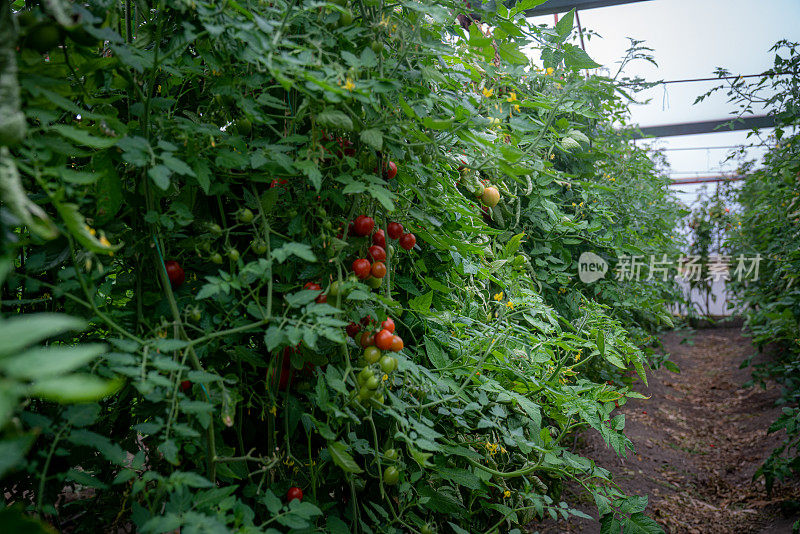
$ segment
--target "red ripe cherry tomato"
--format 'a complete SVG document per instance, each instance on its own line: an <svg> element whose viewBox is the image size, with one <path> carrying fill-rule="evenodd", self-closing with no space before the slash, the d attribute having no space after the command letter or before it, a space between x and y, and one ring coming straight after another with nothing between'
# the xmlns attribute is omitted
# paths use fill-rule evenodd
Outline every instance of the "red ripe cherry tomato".
<svg viewBox="0 0 800 534"><path fill-rule="evenodd" d="M181 381L180 388L184 393L191 389L192 385L191 381L187 380Z"/></svg>
<svg viewBox="0 0 800 534"><path fill-rule="evenodd" d="M360 340L360 345L364 348L375 345L375 335L368 331L362 333Z"/></svg>
<svg viewBox="0 0 800 534"><path fill-rule="evenodd" d="M165 262L165 268L172 287L178 287L184 283L185 279L185 275L184 271L178 262L173 260Z"/></svg>
<svg viewBox="0 0 800 534"><path fill-rule="evenodd" d="M387 268L383 262L377 261L372 265L371 270L371 275L375 278L381 279L385 277L387 273Z"/></svg>
<svg viewBox="0 0 800 534"><path fill-rule="evenodd" d="M386 257L386 252L384 248L377 245L373 245L368 249L368 253L374 261L380 262L385 261Z"/></svg>
<svg viewBox="0 0 800 534"><path fill-rule="evenodd" d="M402 235L404 230L402 224L395 222L390 222L387 227L388 236L392 239L398 239Z"/></svg>
<svg viewBox="0 0 800 534"><path fill-rule="evenodd" d="M360 331L360 327L357 323L353 322L350 322L346 327L346 332L349 337L354 338Z"/></svg>
<svg viewBox="0 0 800 534"><path fill-rule="evenodd" d="M352 264L352 269L358 278L364 280L370 276L371 265L368 259L356 259Z"/></svg>
<svg viewBox="0 0 800 534"><path fill-rule="evenodd" d="M404 343L401 337L397 335L392 335L390 350L394 352L398 352L402 350L404 346Z"/></svg>
<svg viewBox="0 0 800 534"><path fill-rule="evenodd" d="M412 233L403 234L400 238L399 243L402 248L406 250L410 250L413 249L416 243L416 236Z"/></svg>
<svg viewBox="0 0 800 534"><path fill-rule="evenodd" d="M353 233L358 236L366 236L370 234L373 230L375 225L375 220L369 217L362 215L355 219L353 229Z"/></svg>
<svg viewBox="0 0 800 534"><path fill-rule="evenodd" d="M393 161L389 161L387 168L385 172L385 175L387 179L394 179L397 174L397 170L398 172L397 166Z"/></svg>
<svg viewBox="0 0 800 534"><path fill-rule="evenodd" d="M302 501L303 497L303 491L298 487L293 487L288 488L290 489L287 492L287 502L290 502L295 499Z"/></svg>
<svg viewBox="0 0 800 534"><path fill-rule="evenodd" d="M304 285L304 289L309 290L314 290L321 291L322 287L318 284L313 282L309 282Z"/></svg>
<svg viewBox="0 0 800 534"><path fill-rule="evenodd" d="M328 295L322 294L317 297L316 296L315 302L318 303L327 303L327 296Z"/></svg>
<svg viewBox="0 0 800 534"><path fill-rule="evenodd" d="M394 334L395 330L395 323L392 318L388 318L382 322L381 325L382 328L387 330Z"/></svg>
<svg viewBox="0 0 800 534"><path fill-rule="evenodd" d="M372 239L373 244L384 248L385 250L386 244L384 230L380 229L373 234Z"/></svg>
<svg viewBox="0 0 800 534"><path fill-rule="evenodd" d="M383 329L375 335L375 343L378 348L385 351L390 349L391 351L393 334L387 329Z"/></svg>

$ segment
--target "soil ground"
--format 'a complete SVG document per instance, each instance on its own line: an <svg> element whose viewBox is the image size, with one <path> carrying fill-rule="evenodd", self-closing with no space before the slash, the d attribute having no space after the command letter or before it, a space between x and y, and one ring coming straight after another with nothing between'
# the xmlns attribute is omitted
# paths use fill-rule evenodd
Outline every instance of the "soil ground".
<svg viewBox="0 0 800 534"><path fill-rule="evenodd" d="M756 351L739 328L714 328L691 331L673 331L663 336L664 349L681 369L679 375L663 369L648 375L649 388L641 384L639 391L651 397L647 400L632 400L619 409L626 417L626 433L637 449L625 458L618 457L595 431L582 434L577 444L580 453L596 460L597 464L610 470L623 491L630 495L649 495L649 504L646 513L660 523L667 533L708 534L789 534L798 516L797 508L789 512L787 503L800 500L800 486L796 483L776 487L771 496L767 496L762 480L752 482L753 474L780 441L780 435L767 435L768 426L779 416L780 408L775 405L780 390L774 385L746 389L741 387L750 377L750 368L738 369L741 362ZM600 533L599 522L572 518L566 522L531 525L530 532L550 533ZM574 488L566 489L565 501L584 503L577 507L596 518L598 509Z"/></svg>

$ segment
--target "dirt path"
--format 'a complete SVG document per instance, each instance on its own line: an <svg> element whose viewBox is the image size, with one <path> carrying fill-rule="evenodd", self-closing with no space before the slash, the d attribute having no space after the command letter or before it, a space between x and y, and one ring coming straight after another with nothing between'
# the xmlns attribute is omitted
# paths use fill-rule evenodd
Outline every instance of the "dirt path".
<svg viewBox="0 0 800 534"><path fill-rule="evenodd" d="M663 337L665 349L682 370L679 375L664 370L651 374L649 388L640 387L641 392L652 397L648 400L634 400L620 409L626 416L626 431L637 451L619 459L595 432L584 434L581 452L597 460L597 464L610 470L623 490L629 494L649 495L648 515L656 519L668 533L712 534L723 533L748 534L773 534L790 533L798 512L783 514L780 503L788 499L800 500L799 485L777 488L771 498L767 497L763 482L752 482L752 476L779 440L775 435L768 436L766 430L779 412L774 403L778 396L777 387L741 389L741 385L749 379L750 369L737 369L743 359L754 352L749 339L742 336L738 328L700 329L693 333L671 332ZM595 533L600 531L598 523L574 519L569 523L532 527L542 533L569 532ZM596 516L596 509L586 505L585 512Z"/></svg>

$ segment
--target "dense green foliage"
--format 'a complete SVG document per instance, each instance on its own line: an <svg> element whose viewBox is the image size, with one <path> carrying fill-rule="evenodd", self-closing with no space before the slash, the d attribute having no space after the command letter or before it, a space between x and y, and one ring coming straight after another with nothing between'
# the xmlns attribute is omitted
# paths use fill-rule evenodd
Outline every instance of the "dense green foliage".
<svg viewBox="0 0 800 534"><path fill-rule="evenodd" d="M775 66L753 85L737 81L728 93L739 109L747 110L765 108L774 116L778 125L774 135L761 141L769 150L757 170L752 170L752 164L745 167L746 176L742 187L730 193L740 205L727 217L725 249L732 257L761 255L758 280L749 277L741 282L733 280L729 285L747 319L747 326L759 348L772 345L776 357L754 367L752 380L763 385L766 379L775 379L784 387L782 396L783 414L770 428L771 432L785 430L786 438L782 446L775 450L755 476L765 476L768 490L774 483L800 474L800 408L800 284L800 246L800 137L790 131L800 123L800 57L797 44L783 41L775 45Z"/></svg>
<svg viewBox="0 0 800 534"><path fill-rule="evenodd" d="M621 455L633 446L624 435L625 417L612 413L645 375L650 330L670 320L663 307L673 294L668 282L603 280L590 285L576 279L576 260L583 250L604 256L671 253L678 209L653 163L611 130L613 120L625 121L625 101L610 79L583 74L596 64L571 42L571 13L554 28L534 27L516 9L499 4L480 14L494 34L454 23L462 2L284 0L120 2L93 0L87 7L50 0L28 12L16 1L18 34L3 51L2 85L18 97L0 101L9 114L24 112L27 137L18 121L4 129L0 157L2 320L0 324L0 413L3 485L10 504L0 521L21 520L24 512L80 533L133 524L137 532L433 532L513 532L539 518L581 514L559 499L564 482L582 487L594 497L605 530L661 531L643 512L647 498L622 496L608 471L570 450L568 436L584 428L597 432ZM372 216L387 239L386 278L360 280L350 273L353 260L366 257L371 238L354 236L349 222L359 215ZM392 318L405 346L392 360L376 360L344 332L368 320ZM401 222L418 246L407 250L389 237L389 222ZM539 49L546 71L534 68L522 50ZM305 497L286 502L289 487L300 487ZM4 32L10 29L11 13L2 13ZM55 506L66 490L71 503Z"/></svg>

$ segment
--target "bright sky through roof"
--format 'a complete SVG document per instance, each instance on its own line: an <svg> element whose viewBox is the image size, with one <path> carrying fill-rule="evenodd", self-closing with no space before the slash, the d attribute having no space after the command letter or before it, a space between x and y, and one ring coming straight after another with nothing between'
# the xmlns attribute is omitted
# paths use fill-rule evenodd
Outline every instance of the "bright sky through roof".
<svg viewBox="0 0 800 534"><path fill-rule="evenodd" d="M800 0L651 0L643 2L579 11L579 18L584 31L591 30L599 34L586 41L586 50L595 61L609 68L612 74L617 70L616 62L622 57L629 45L628 37L644 41L653 51L658 67L644 61L636 61L625 69L629 77L639 75L650 81L713 77L716 67L723 67L735 74L757 74L773 66L774 54L768 51L778 40L800 41ZM649 104L631 106L632 122L645 126L725 118L735 109L725 101L724 93L697 105L692 105L696 98L719 82L701 82L660 86L640 94L638 98L650 98ZM735 162L722 163L729 151L723 149L668 151L667 157L676 177L689 177L695 170L699 175L733 171L736 167ZM746 142L746 131L663 138L654 142L655 146L667 148L733 145ZM682 186L681 199L690 204L694 199L698 186ZM533 18L534 23L552 25L555 19L551 15ZM759 159L763 150L750 150L749 157Z"/></svg>

